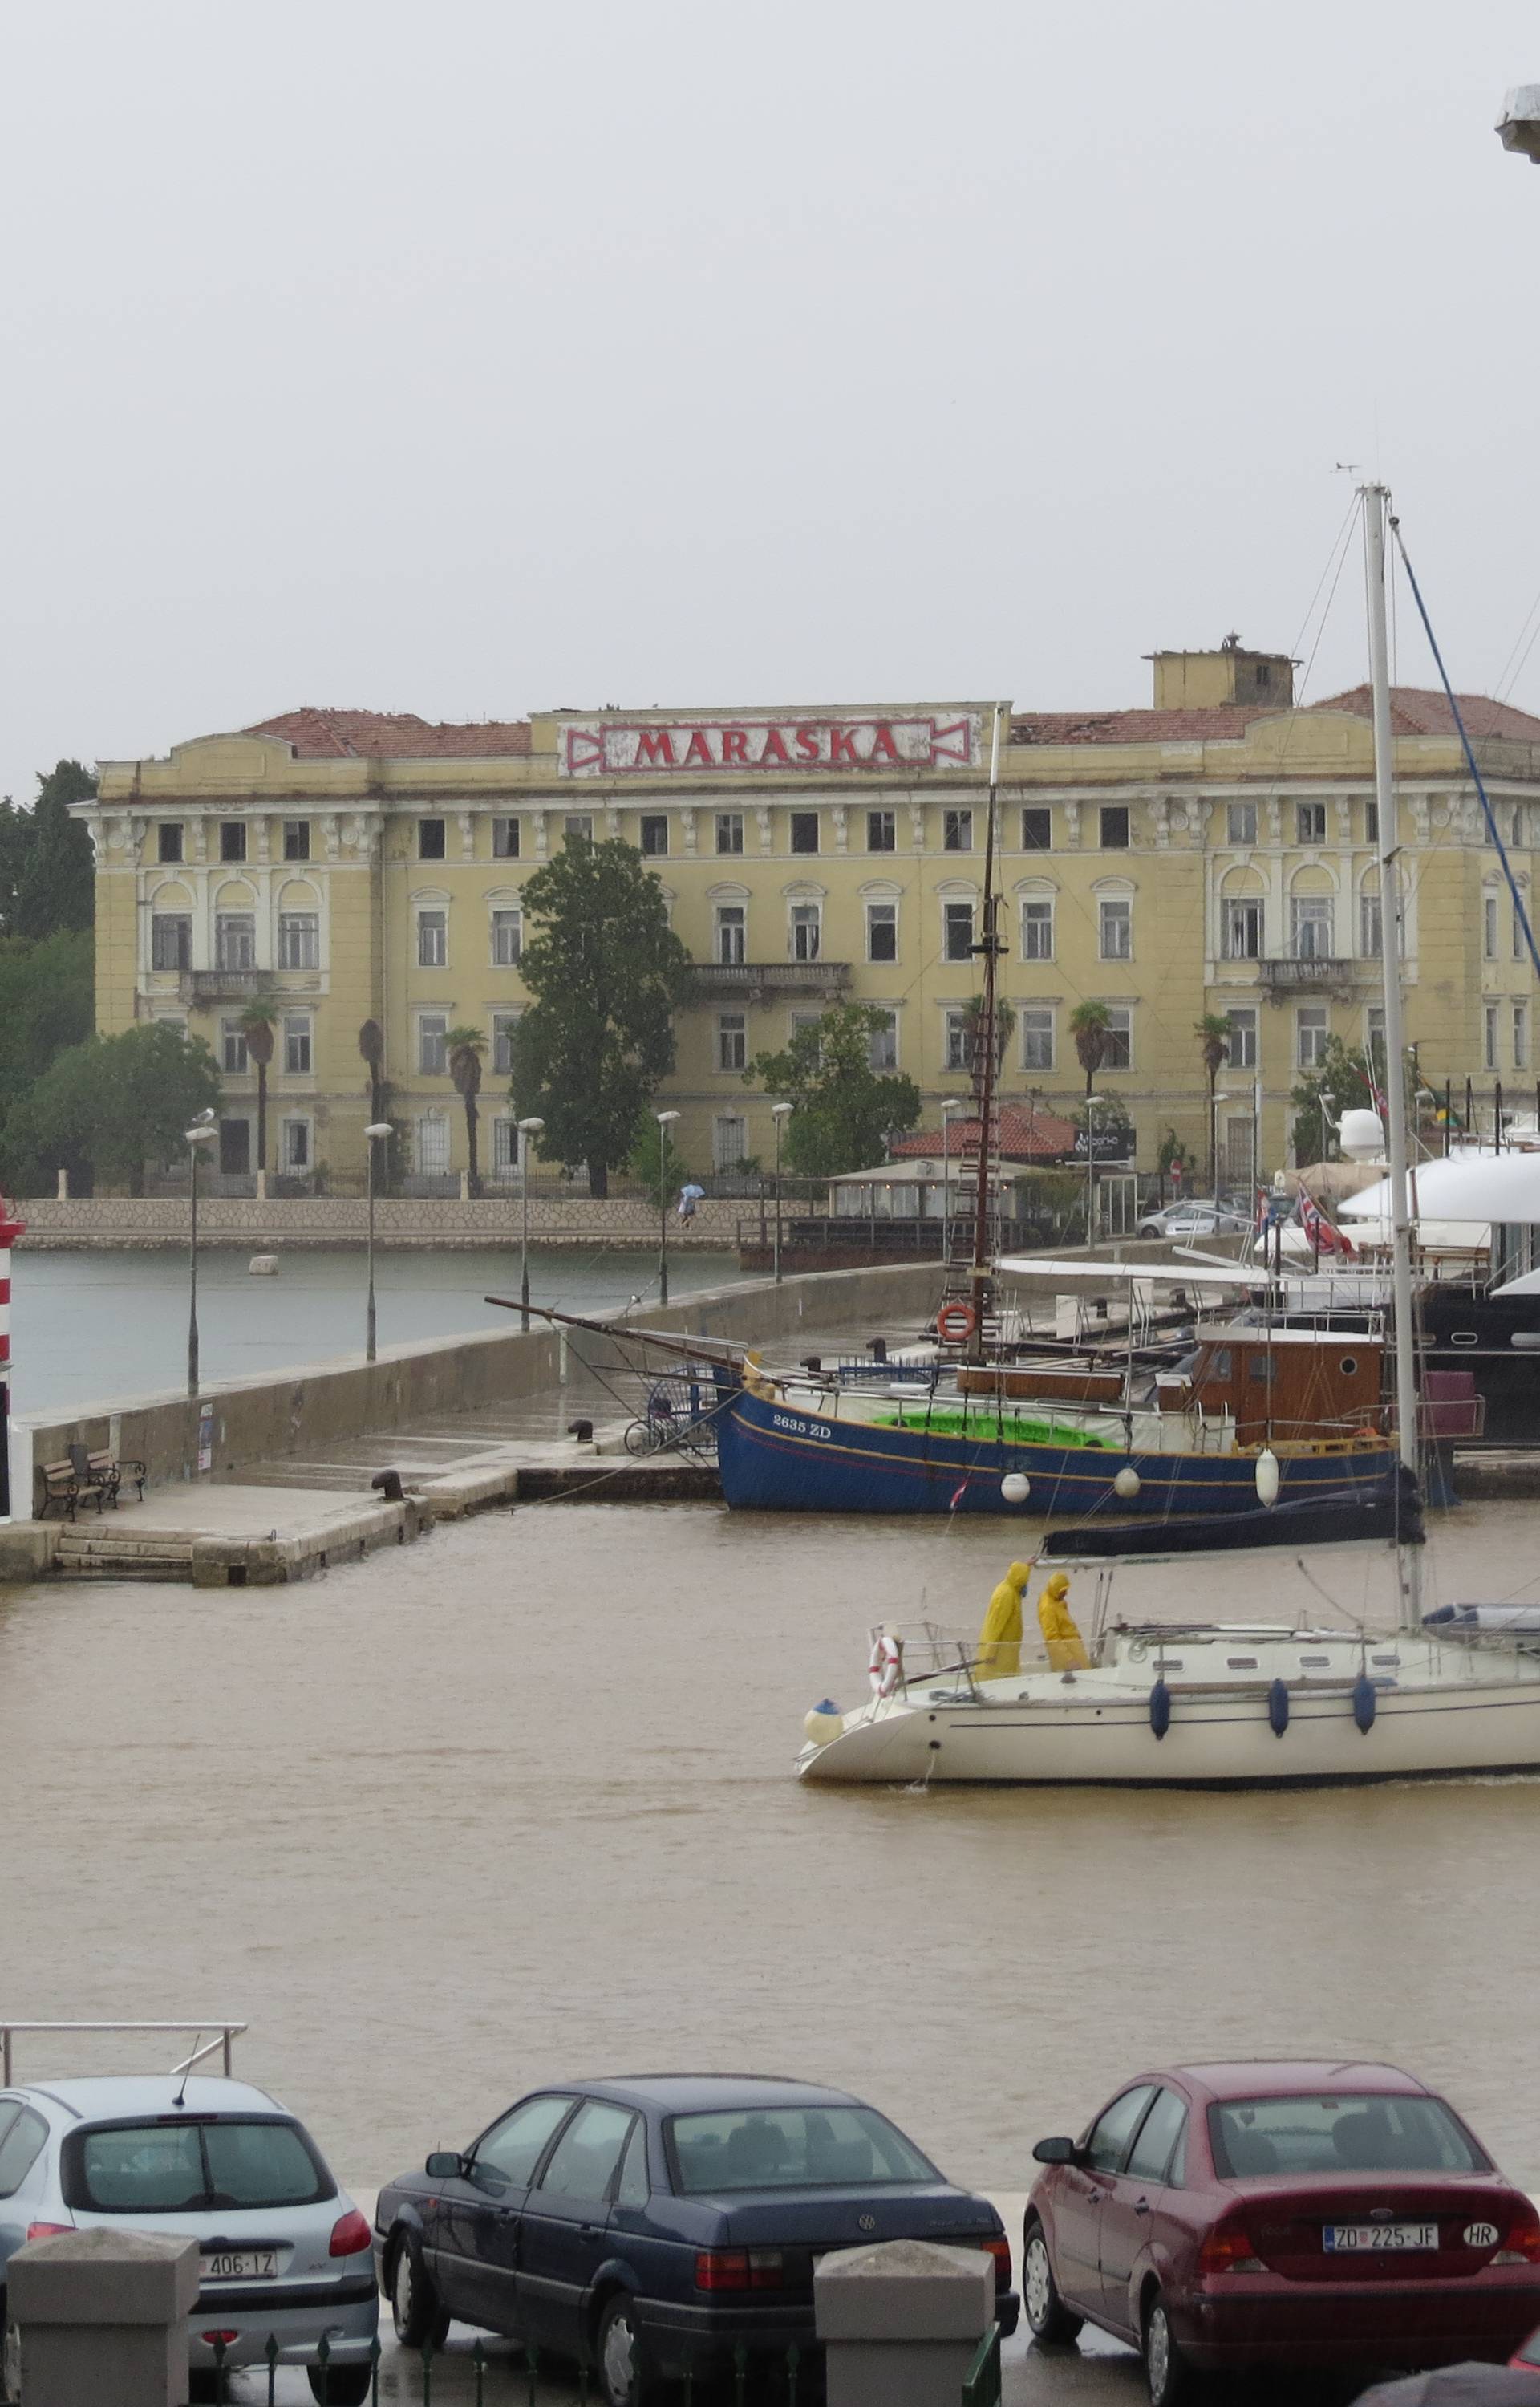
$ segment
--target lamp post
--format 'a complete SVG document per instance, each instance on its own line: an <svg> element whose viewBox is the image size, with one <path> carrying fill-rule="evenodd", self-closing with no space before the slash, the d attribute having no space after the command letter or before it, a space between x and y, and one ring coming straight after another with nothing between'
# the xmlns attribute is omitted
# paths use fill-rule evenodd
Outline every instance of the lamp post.
<svg viewBox="0 0 1540 2407"><path fill-rule="evenodd" d="M1217 1118L1218 1107L1236 1099L1232 1090L1216 1090L1210 1096L1210 1127L1209 1158L1213 1175L1213 1200L1217 1212L1220 1193L1219 1161L1217 1148Z"/></svg>
<svg viewBox="0 0 1540 2407"><path fill-rule="evenodd" d="M770 1106L774 1127L775 1220L773 1264L773 1278L776 1285L783 1283L782 1251L783 1242L782 1200L782 1174L781 1165L783 1125L795 1107L790 1102L781 1102Z"/></svg>
<svg viewBox="0 0 1540 2407"><path fill-rule="evenodd" d="M217 1140L213 1108L207 1108L185 1133L190 1158L190 1310L188 1349L188 1396L195 1400L199 1393L199 1337L197 1309L198 1235L198 1174L200 1147Z"/></svg>
<svg viewBox="0 0 1540 2407"><path fill-rule="evenodd" d="M530 1139L544 1131L544 1123L542 1118L532 1116L517 1120L516 1131L520 1143L522 1234L521 1241L521 1330L527 1332L530 1327L528 1255L529 1251L529 1214L528 1164Z"/></svg>
<svg viewBox="0 0 1540 2407"><path fill-rule="evenodd" d="M667 1242L668 1218L668 1181L667 1167L669 1126L678 1120L680 1114L675 1110L667 1110L655 1114L659 1129L660 1234L659 1276L659 1303L666 1306L669 1300Z"/></svg>
<svg viewBox="0 0 1540 2407"><path fill-rule="evenodd" d="M376 1357L376 1311L374 1267L374 1257L375 1147L377 1142L389 1138L392 1132L392 1123L382 1121L366 1125L364 1131L367 1146L367 1292L366 1314L366 1362L374 1363Z"/></svg>
<svg viewBox="0 0 1540 2407"><path fill-rule="evenodd" d="M1086 1239L1088 1251L1095 1246L1095 1107L1106 1100L1095 1093L1085 1097L1087 1130L1087 1173Z"/></svg>
<svg viewBox="0 0 1540 2407"><path fill-rule="evenodd" d="M1528 158L1532 164L1540 164L1540 85L1531 84L1513 88L1505 96L1504 112L1495 128L1505 149Z"/></svg>
<svg viewBox="0 0 1540 2407"><path fill-rule="evenodd" d="M942 1202L943 1209L942 1259L944 1264L950 1262L950 1120L952 1116L968 1108L967 1104L959 1099L944 1099L940 1105L942 1131Z"/></svg>

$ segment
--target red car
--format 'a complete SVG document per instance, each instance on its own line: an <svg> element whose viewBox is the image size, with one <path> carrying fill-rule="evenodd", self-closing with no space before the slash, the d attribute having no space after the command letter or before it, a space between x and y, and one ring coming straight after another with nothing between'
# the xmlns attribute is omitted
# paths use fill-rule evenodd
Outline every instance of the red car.
<svg viewBox="0 0 1540 2407"><path fill-rule="evenodd" d="M1022 2290L1027 2321L1037 2340L1067 2343L1090 2321L1142 2350L1152 2407L1176 2407L1206 2371L1277 2366L1422 2368L1469 2359L1505 2361L1540 2319L1540 2219L1529 2199L1506 2180L1454 2110L1409 2075L1388 2066L1301 2061L1205 2064L1143 2073L1119 2092L1080 2137L1041 2140L1033 2154L1046 2168L1032 2191L1024 2221Z"/></svg>

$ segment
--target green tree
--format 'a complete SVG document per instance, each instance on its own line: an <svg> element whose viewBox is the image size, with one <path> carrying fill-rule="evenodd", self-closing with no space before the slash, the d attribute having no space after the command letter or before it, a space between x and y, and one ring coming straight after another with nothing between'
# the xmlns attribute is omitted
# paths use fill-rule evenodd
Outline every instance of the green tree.
<svg viewBox="0 0 1540 2407"><path fill-rule="evenodd" d="M886 1025L886 1016L872 1006L843 1003L797 1031L784 1051L758 1054L744 1074L745 1083L759 1082L772 1097L794 1104L786 1127L784 1160L787 1167L811 1176L828 1176L871 1165L880 1159L886 1133L911 1130L920 1117L920 1090L908 1075L876 1073L870 1066L871 1039Z"/></svg>
<svg viewBox="0 0 1540 2407"><path fill-rule="evenodd" d="M522 894L528 933L520 967L532 1000L513 1029L511 1095L516 1117L541 1116L546 1126L539 1149L544 1159L587 1165L590 1194L604 1197L610 1172L629 1158L639 1116L675 1062L671 1014L689 997L690 956L669 926L662 887L635 848L621 842L569 838L562 850L529 878Z"/></svg>
<svg viewBox="0 0 1540 2407"><path fill-rule="evenodd" d="M39 773L37 797L17 877L12 933L37 940L65 930L90 930L93 925L94 880L92 847L86 827L69 817L68 805L95 796L98 783L78 762L61 760L50 773Z"/></svg>
<svg viewBox="0 0 1540 2407"><path fill-rule="evenodd" d="M93 948L92 936L84 932L64 932L36 943L0 936L0 1132L7 1114L64 1047L81 1043L91 1033L93 1021Z"/></svg>
<svg viewBox="0 0 1540 2407"><path fill-rule="evenodd" d="M1233 1032L1227 1016L1205 1013L1194 1025L1193 1033L1199 1039L1199 1052L1208 1081L1208 1191L1217 1195L1218 1188L1216 1110L1217 1073L1228 1057L1228 1048Z"/></svg>
<svg viewBox="0 0 1540 2407"><path fill-rule="evenodd" d="M1109 1006L1097 1000L1086 1000L1077 1006L1070 1016L1069 1026L1079 1061L1085 1074L1085 1093L1088 1100L1094 1091L1095 1075L1109 1051L1111 1028Z"/></svg>
<svg viewBox="0 0 1540 2407"><path fill-rule="evenodd" d="M11 936L15 934L17 898L33 838L34 814L21 810L9 795L0 798L0 935Z"/></svg>
<svg viewBox="0 0 1540 2407"><path fill-rule="evenodd" d="M1292 1138L1295 1161L1306 1165L1332 1158L1335 1128L1345 1109L1375 1107L1363 1058L1351 1054L1337 1034L1329 1034L1321 1060L1315 1071L1301 1077L1290 1092L1295 1111Z"/></svg>
<svg viewBox="0 0 1540 2407"><path fill-rule="evenodd" d="M95 1036L61 1053L7 1116L3 1135L7 1176L25 1191L52 1188L56 1170L63 1166L83 1184L86 1177L140 1193L146 1161L168 1161L185 1152L184 1131L197 1113L219 1103L219 1076L213 1056L202 1040L190 1040L167 1021L141 1022L109 1037Z"/></svg>
<svg viewBox="0 0 1540 2407"><path fill-rule="evenodd" d="M368 1069L370 1094L370 1123L378 1124L384 1117L384 1082L385 1043L384 1033L378 1020L371 1017L360 1025L358 1041L360 1053Z"/></svg>
<svg viewBox="0 0 1540 2407"><path fill-rule="evenodd" d="M463 1104L467 1132L469 1192L473 1198L481 1193L478 1149L477 1103L482 1082L482 1060L487 1048L487 1039L482 1029L462 1024L447 1031L445 1040L448 1070Z"/></svg>
<svg viewBox="0 0 1540 2407"><path fill-rule="evenodd" d="M247 1057L256 1067L258 1079L258 1123L257 1169L264 1173L267 1166L267 1077L275 1048L276 1005L271 998L260 995L247 1004L239 1015L238 1024L245 1039Z"/></svg>

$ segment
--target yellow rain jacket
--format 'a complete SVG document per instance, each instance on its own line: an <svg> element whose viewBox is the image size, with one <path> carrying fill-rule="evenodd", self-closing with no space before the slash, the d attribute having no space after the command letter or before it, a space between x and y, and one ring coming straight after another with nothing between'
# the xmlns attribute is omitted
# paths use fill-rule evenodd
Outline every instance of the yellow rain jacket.
<svg viewBox="0 0 1540 2407"><path fill-rule="evenodd" d="M979 1678L991 1679L1019 1676L1021 1666L1020 1651L1023 1635L1023 1592L1030 1576L1030 1566L1016 1561L993 1592L978 1641L976 1673Z"/></svg>
<svg viewBox="0 0 1540 2407"><path fill-rule="evenodd" d="M1052 1574L1039 1596L1038 1607L1038 1620L1046 1645L1050 1668L1056 1671L1089 1668L1089 1660L1081 1635L1067 1607L1068 1575L1061 1571Z"/></svg>

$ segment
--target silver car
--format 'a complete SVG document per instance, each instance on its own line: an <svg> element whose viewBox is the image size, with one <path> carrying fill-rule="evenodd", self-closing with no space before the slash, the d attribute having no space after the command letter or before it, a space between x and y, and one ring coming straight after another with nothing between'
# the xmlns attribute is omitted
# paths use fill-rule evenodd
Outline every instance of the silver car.
<svg viewBox="0 0 1540 2407"><path fill-rule="evenodd" d="M223 2339L226 2366L265 2365L269 2337L277 2342L277 2363L307 2367L313 2395L335 2407L359 2407L369 2396L378 2312L368 2221L341 2189L305 2129L264 2091L233 2078L168 2073L51 2081L0 2090L0 2318L7 2258L27 2241L72 2228L110 2225L192 2237L202 2254L201 2288L189 2328L193 2393L212 2393L218 2340ZM6 2392L15 2396L16 2351L8 2325L7 2329ZM323 2335L331 2351L325 2370L316 2361Z"/></svg>

